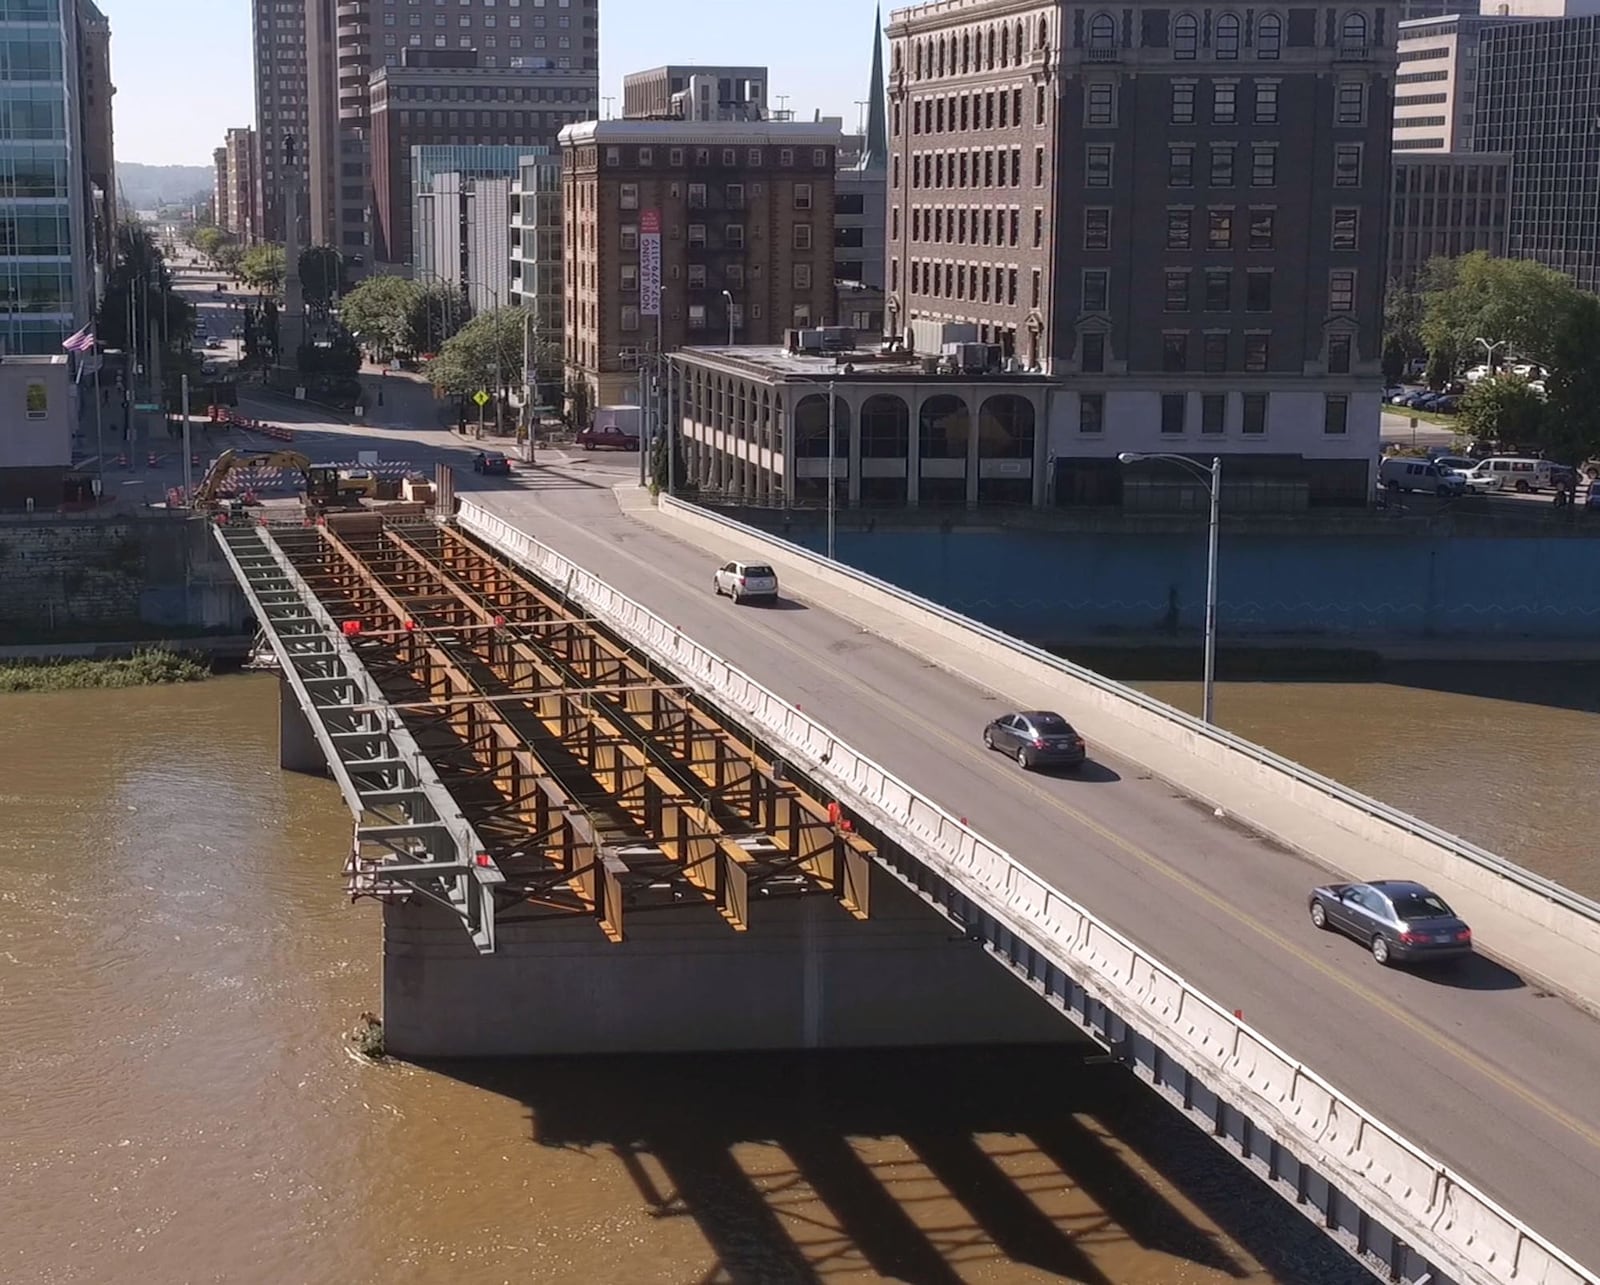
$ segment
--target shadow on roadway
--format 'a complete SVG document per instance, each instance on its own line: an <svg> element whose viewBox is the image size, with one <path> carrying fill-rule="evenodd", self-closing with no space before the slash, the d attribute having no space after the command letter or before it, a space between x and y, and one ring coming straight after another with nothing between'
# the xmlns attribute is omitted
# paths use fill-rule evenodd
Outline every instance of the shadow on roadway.
<svg viewBox="0 0 1600 1285"><path fill-rule="evenodd" d="M1526 988L1527 984L1520 974L1479 953L1474 953L1453 961L1441 961L1431 964L1413 964L1405 967L1421 979L1442 986L1471 991L1508 991Z"/></svg>
<svg viewBox="0 0 1600 1285"><path fill-rule="evenodd" d="M1012 1047L859 1052L697 1055L429 1063L431 1070L523 1103L530 1114L530 1141L621 1163L655 1218L693 1218L716 1262L702 1281L806 1282L846 1273L951 1285L1009 1263L1089 1285L1108 1285L1161 1271L1189 1277L1173 1258L1221 1279L1268 1278L1318 1285L1351 1285L1371 1278L1120 1067L1083 1065L1081 1050Z"/></svg>
<svg viewBox="0 0 1600 1285"><path fill-rule="evenodd" d="M1122 781L1121 775L1107 764L1091 758L1075 769L1052 766L1035 767L1034 772L1038 775L1070 781L1076 781L1093 784L1107 784Z"/></svg>

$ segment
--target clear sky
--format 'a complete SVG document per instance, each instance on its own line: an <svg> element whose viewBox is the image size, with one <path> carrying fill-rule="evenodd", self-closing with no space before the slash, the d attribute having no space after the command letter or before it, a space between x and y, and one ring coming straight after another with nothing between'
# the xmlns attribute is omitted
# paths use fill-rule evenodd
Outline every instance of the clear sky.
<svg viewBox="0 0 1600 1285"><path fill-rule="evenodd" d="M869 80L874 0L601 0L601 95L614 97L612 111L620 112L620 84L623 73L669 62L767 65L771 69L770 101L808 117L816 108L855 127ZM208 165L227 127L253 123L249 0L98 0L111 21L117 158L152 164Z"/></svg>

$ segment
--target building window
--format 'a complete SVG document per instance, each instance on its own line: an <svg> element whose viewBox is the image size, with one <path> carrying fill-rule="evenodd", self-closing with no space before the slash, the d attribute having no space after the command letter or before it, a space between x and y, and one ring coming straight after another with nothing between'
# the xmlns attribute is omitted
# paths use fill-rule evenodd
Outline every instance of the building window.
<svg viewBox="0 0 1600 1285"><path fill-rule="evenodd" d="M1086 87L1087 103L1086 114L1087 124L1095 126L1107 126L1115 123L1115 88L1112 83L1103 81L1090 81Z"/></svg>
<svg viewBox="0 0 1600 1285"><path fill-rule="evenodd" d="M1112 186L1112 178L1113 148L1108 145L1089 145L1086 149L1085 172L1085 186L1092 188L1104 188Z"/></svg>
<svg viewBox="0 0 1600 1285"><path fill-rule="evenodd" d="M795 184L793 194L793 208L800 210L808 210L812 208L812 184Z"/></svg>
<svg viewBox="0 0 1600 1285"><path fill-rule="evenodd" d="M728 224L724 230L724 242L727 248L734 249L744 249L745 241L744 228L742 224Z"/></svg>
<svg viewBox="0 0 1600 1285"><path fill-rule="evenodd" d="M1210 157L1210 185L1214 188L1225 188L1234 186L1234 167L1235 149L1233 144L1212 145Z"/></svg>
<svg viewBox="0 0 1600 1285"><path fill-rule="evenodd" d="M1246 273L1246 294L1245 311L1250 312L1270 312L1272 307L1272 285L1273 275L1270 270L1251 270Z"/></svg>
<svg viewBox="0 0 1600 1285"><path fill-rule="evenodd" d="M1356 274L1351 270L1337 270L1330 273L1329 312L1350 312L1354 310L1355 302Z"/></svg>
<svg viewBox="0 0 1600 1285"><path fill-rule="evenodd" d="M653 165L653 149L649 147L640 147L638 150L638 164L642 167L647 167Z"/></svg>
<svg viewBox="0 0 1600 1285"><path fill-rule="evenodd" d="M1338 143L1335 147L1334 185L1340 187L1359 187L1361 183L1362 163L1362 145L1358 143Z"/></svg>
<svg viewBox="0 0 1600 1285"><path fill-rule="evenodd" d="M41 381L28 381L25 388L25 414L28 419L45 419L49 415L47 385Z"/></svg>
<svg viewBox="0 0 1600 1285"><path fill-rule="evenodd" d="M1033 247L1038 248L1042 247L1044 220L1044 212L1042 207L1035 207L1033 222Z"/></svg>
<svg viewBox="0 0 1600 1285"><path fill-rule="evenodd" d="M1192 225L1192 210L1186 207L1169 207L1167 213L1167 226L1166 247L1172 250L1187 250L1191 249Z"/></svg>
<svg viewBox="0 0 1600 1285"><path fill-rule="evenodd" d="M1233 81L1216 81L1213 86L1213 124L1236 124L1237 102L1237 84Z"/></svg>
<svg viewBox="0 0 1600 1285"><path fill-rule="evenodd" d="M687 203L689 208L705 208L707 199L707 186L703 183L689 183L687 187Z"/></svg>
<svg viewBox="0 0 1600 1285"><path fill-rule="evenodd" d="M695 290L705 289L707 279L707 270L705 264L690 264L687 268L687 283L689 288Z"/></svg>
<svg viewBox="0 0 1600 1285"><path fill-rule="evenodd" d="M1083 271L1082 282L1082 311L1093 313L1108 311L1109 281L1109 273L1101 268Z"/></svg>
<svg viewBox="0 0 1600 1285"><path fill-rule="evenodd" d="M1162 370L1168 373L1182 373L1188 370L1188 336L1186 332L1168 332L1163 335L1163 347Z"/></svg>
<svg viewBox="0 0 1600 1285"><path fill-rule="evenodd" d="M1270 250L1274 249L1275 231L1275 211L1271 209L1252 209L1250 213L1249 232L1249 249L1254 250Z"/></svg>
<svg viewBox="0 0 1600 1285"><path fill-rule="evenodd" d="M1252 332L1245 335L1244 356L1244 369L1248 372L1259 373L1268 370L1269 342L1269 335L1263 332Z"/></svg>
<svg viewBox="0 0 1600 1285"><path fill-rule="evenodd" d="M620 312L620 329L624 331L637 331L640 326L640 309L638 305L622 305Z"/></svg>
<svg viewBox="0 0 1600 1285"><path fill-rule="evenodd" d="M697 223L687 225L687 243L690 248L704 248L706 244L706 225Z"/></svg>
<svg viewBox="0 0 1600 1285"><path fill-rule="evenodd" d="M626 263L619 266L620 281L620 289L625 293L637 293L639 289L639 265Z"/></svg>
<svg viewBox="0 0 1600 1285"><path fill-rule="evenodd" d="M1261 435L1265 432L1267 395L1259 393L1248 393L1243 396L1242 403L1241 432L1246 435Z"/></svg>
<svg viewBox="0 0 1600 1285"><path fill-rule="evenodd" d="M1198 19L1191 13L1182 13L1175 19L1173 27L1173 49L1175 58L1181 60L1194 60L1197 56L1199 32Z"/></svg>
<svg viewBox="0 0 1600 1285"><path fill-rule="evenodd" d="M1231 287L1232 273L1226 269L1207 269L1205 273L1205 288L1204 307L1206 312L1228 312L1231 306Z"/></svg>
<svg viewBox="0 0 1600 1285"><path fill-rule="evenodd" d="M1217 435L1224 433L1226 399L1225 394L1204 394L1201 399L1201 434Z"/></svg>
<svg viewBox="0 0 1600 1285"><path fill-rule="evenodd" d="M1161 433L1171 435L1183 433L1185 428L1186 395L1181 393L1161 395Z"/></svg>
<svg viewBox="0 0 1600 1285"><path fill-rule="evenodd" d="M1332 211L1332 227L1330 248L1335 251L1355 251L1358 247L1359 209L1355 207L1335 207Z"/></svg>
<svg viewBox="0 0 1600 1285"><path fill-rule="evenodd" d="M1195 95L1196 87L1193 82L1174 82L1171 87L1170 112L1170 124L1193 124L1195 119Z"/></svg>
<svg viewBox="0 0 1600 1285"><path fill-rule="evenodd" d="M1229 208L1213 208L1208 211L1207 238L1207 248L1212 251L1226 251L1232 249L1233 209Z"/></svg>
<svg viewBox="0 0 1600 1285"><path fill-rule="evenodd" d="M706 306L699 304L690 304L687 310L687 322L688 328L698 330L706 327Z"/></svg>
<svg viewBox="0 0 1600 1285"><path fill-rule="evenodd" d="M625 252L636 252L638 248L638 226L634 224L625 224L620 226L619 233L619 245L621 250Z"/></svg>
<svg viewBox="0 0 1600 1285"><path fill-rule="evenodd" d="M1111 210L1106 207L1089 207L1084 210L1084 226L1083 249L1088 250L1109 250Z"/></svg>
<svg viewBox="0 0 1600 1285"><path fill-rule="evenodd" d="M1361 81L1342 81L1337 85L1336 110L1336 124L1361 126L1365 123L1366 105L1366 84Z"/></svg>
<svg viewBox="0 0 1600 1285"><path fill-rule="evenodd" d="M1187 270L1175 270L1165 272L1164 312L1187 312L1189 308L1189 289L1190 275Z"/></svg>
<svg viewBox="0 0 1600 1285"><path fill-rule="evenodd" d="M1267 13L1260 16L1256 25L1255 49L1257 58L1264 60L1276 60L1279 56L1282 40L1282 22L1277 14Z"/></svg>
<svg viewBox="0 0 1600 1285"><path fill-rule="evenodd" d="M1236 60L1239 54L1241 27L1240 20L1235 14L1225 13L1217 17L1214 33L1213 46L1215 57L1220 60Z"/></svg>
<svg viewBox="0 0 1600 1285"><path fill-rule="evenodd" d="M1035 149L1034 186L1039 187L1044 186L1045 172L1045 149L1039 145Z"/></svg>
<svg viewBox="0 0 1600 1285"><path fill-rule="evenodd" d="M621 183L619 187L619 208L629 210L637 209L639 197L638 187L637 183Z"/></svg>
<svg viewBox="0 0 1600 1285"><path fill-rule="evenodd" d="M1343 435L1347 432L1348 409L1348 397L1344 395L1327 395L1325 400L1324 432L1328 435Z"/></svg>
<svg viewBox="0 0 1600 1285"><path fill-rule="evenodd" d="M1104 417L1104 393L1080 393L1079 398L1079 432L1086 434L1098 434L1103 431ZM1086 335L1085 340L1091 337Z"/></svg>
<svg viewBox="0 0 1600 1285"><path fill-rule="evenodd" d="M616 147L607 147L605 154L605 164L610 167L617 167L621 164L620 148Z"/></svg>
<svg viewBox="0 0 1600 1285"><path fill-rule="evenodd" d="M1256 81L1255 90L1254 124L1275 124L1278 120L1278 90L1279 86L1277 81Z"/></svg>
<svg viewBox="0 0 1600 1285"><path fill-rule="evenodd" d="M808 250L812 248L812 229L810 225L805 223L796 223L792 230L792 245L795 250Z"/></svg>
<svg viewBox="0 0 1600 1285"><path fill-rule="evenodd" d="M807 263L795 263L793 267L793 288L799 290L810 289L812 284L812 272L811 265Z"/></svg>
<svg viewBox="0 0 1600 1285"><path fill-rule="evenodd" d="M1349 374L1351 369L1352 349L1352 337L1347 333L1329 335L1328 346L1328 373L1333 374Z"/></svg>
<svg viewBox="0 0 1600 1285"><path fill-rule="evenodd" d="M1168 187L1173 188L1186 188L1193 185L1193 147L1186 145L1169 146Z"/></svg>
<svg viewBox="0 0 1600 1285"><path fill-rule="evenodd" d="M1080 344L1081 370L1087 373L1100 373L1104 371L1105 349L1105 334L1099 331L1089 331L1081 336Z"/></svg>
<svg viewBox="0 0 1600 1285"><path fill-rule="evenodd" d="M1252 150L1252 186L1258 188L1275 186L1276 176L1276 146L1261 144L1255 144Z"/></svg>

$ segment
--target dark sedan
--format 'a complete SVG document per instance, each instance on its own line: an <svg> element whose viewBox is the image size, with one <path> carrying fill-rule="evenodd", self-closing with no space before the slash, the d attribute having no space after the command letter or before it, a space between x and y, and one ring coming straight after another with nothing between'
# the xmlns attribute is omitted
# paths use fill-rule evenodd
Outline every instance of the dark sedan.
<svg viewBox="0 0 1600 1285"><path fill-rule="evenodd" d="M1310 918L1317 928L1341 931L1366 945L1379 964L1451 959L1472 952L1472 930L1439 896L1421 884L1407 881L1375 881L1367 883L1338 884L1315 888L1309 899Z"/></svg>
<svg viewBox="0 0 1600 1285"><path fill-rule="evenodd" d="M998 717L984 727L982 737L985 748L1002 750L1012 755L1025 770L1049 765L1076 770L1087 759L1084 740L1060 714L1046 711L1023 711Z"/></svg>
<svg viewBox="0 0 1600 1285"><path fill-rule="evenodd" d="M504 453L496 451L483 451L474 458L474 470L479 473L489 475L510 476L512 472L511 461Z"/></svg>

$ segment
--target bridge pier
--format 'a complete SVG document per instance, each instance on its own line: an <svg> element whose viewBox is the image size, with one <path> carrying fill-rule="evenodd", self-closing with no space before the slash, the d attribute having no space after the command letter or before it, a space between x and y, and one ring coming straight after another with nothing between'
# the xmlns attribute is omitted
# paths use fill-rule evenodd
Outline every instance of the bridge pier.
<svg viewBox="0 0 1600 1285"><path fill-rule="evenodd" d="M293 688L288 679L280 675L279 684L280 705L279 714L279 748L280 768L286 771L327 777L329 772L325 756L308 719L301 709Z"/></svg>
<svg viewBox="0 0 1600 1285"><path fill-rule="evenodd" d="M857 921L826 895L752 902L751 929L737 933L710 908L680 908L629 917L627 941L613 945L589 918L561 917L530 923L499 922L495 954L479 955L450 915L420 899L384 907L383 1005L386 1047L391 1054L411 1058L851 1048L931 1045L1082 1042L1087 1038L893 877L874 880L871 919Z"/></svg>

